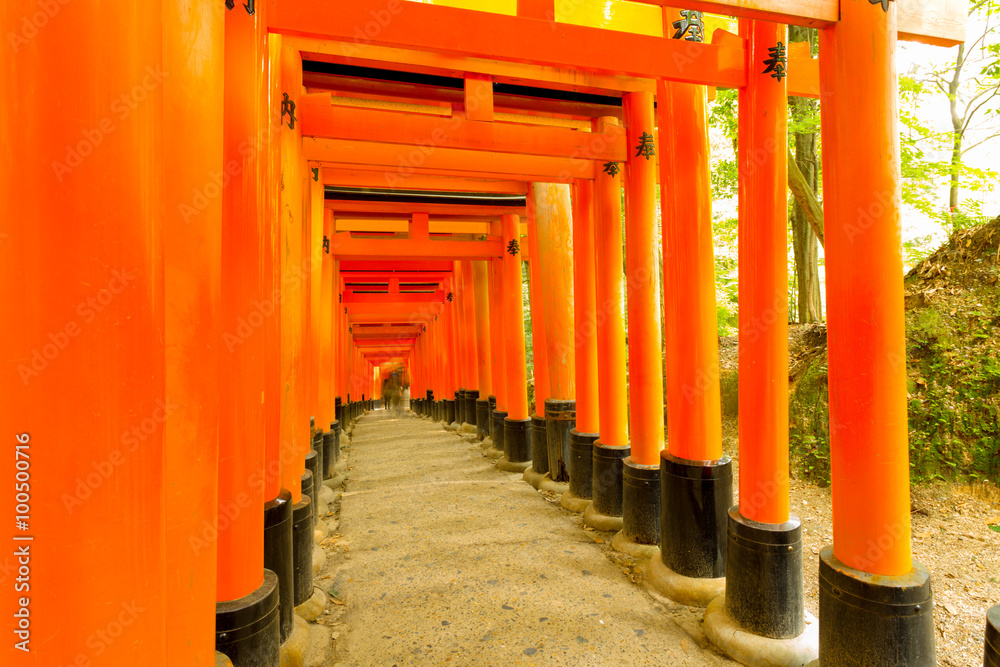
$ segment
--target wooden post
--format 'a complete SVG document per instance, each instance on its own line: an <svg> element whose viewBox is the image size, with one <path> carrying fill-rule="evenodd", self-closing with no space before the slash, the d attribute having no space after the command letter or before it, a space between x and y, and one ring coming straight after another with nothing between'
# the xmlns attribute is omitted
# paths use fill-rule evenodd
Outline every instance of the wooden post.
<svg viewBox="0 0 1000 667"><path fill-rule="evenodd" d="M0 663L44 665L73 664L79 655L93 656L94 634L123 613L130 622L121 640L104 644L100 661L122 665L164 661L167 637L212 630L213 621L205 622L205 592L198 591L196 616L168 626L166 559L176 552L166 541L165 512L173 516L180 508L164 494L169 481L181 483L198 497L184 499L193 506L212 503L210 514L197 516L198 535L215 521L209 468L200 467L193 480L168 480L165 422L170 416L184 422L195 416L206 385L192 384L186 392L168 396L165 364L163 83L163 6L156 0L121 11L104 11L90 3L58 5L54 19L30 3L6 3L0 11L2 34L21 39L22 25L46 17L29 43L7 42L0 85L9 104L0 118L0 139L5 155L0 171L0 300L4 403L0 416L4 431L6 501L0 510L5 526L6 581L0 603L7 630ZM73 599L86 600L72 623L63 622L67 599L47 592L60 582L72 582ZM16 510L15 474L29 472L31 513ZM30 550L31 590L15 591L19 557L15 551ZM108 112L110 105L123 94L136 103L125 119ZM194 289L177 306L211 314L211 297L197 305ZM206 406L203 447L214 450L212 409ZM198 131L218 137L218 95L209 97L217 119ZM218 33L218 17L202 27L207 42ZM207 233L212 227L193 219L187 234ZM28 632L18 627L17 612L30 614L30 642ZM203 167L213 154L207 147L193 158ZM198 568L198 583L210 585L214 577ZM207 260L204 247L192 255L192 262ZM199 565L177 565L193 575ZM199 637L196 652L204 651L204 637ZM11 536L30 537L33 541L11 541ZM18 514L28 527L17 529ZM171 269L171 284L180 277Z"/></svg>
<svg viewBox="0 0 1000 667"><path fill-rule="evenodd" d="M935 665L930 573L911 557L905 331L900 230L901 189L896 59L897 3L873 4L864 0L848 0L841 5L841 22L820 31L820 79L821 83L829 380L831 466L833 514L833 547L821 550L820 657L823 664L837 664L862 646L872 646L872 664ZM827 583L834 587L862 585L863 608L831 595ZM905 621L888 625L881 620L889 607Z"/></svg>

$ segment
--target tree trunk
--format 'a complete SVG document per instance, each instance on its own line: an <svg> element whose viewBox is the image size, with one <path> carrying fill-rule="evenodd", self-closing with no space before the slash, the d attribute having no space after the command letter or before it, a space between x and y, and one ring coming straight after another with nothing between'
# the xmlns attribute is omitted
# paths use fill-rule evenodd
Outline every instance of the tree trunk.
<svg viewBox="0 0 1000 667"><path fill-rule="evenodd" d="M959 114L959 107L958 92L964 59L965 44L961 43L958 49L954 74L949 84L949 92L950 110L953 127L953 147L951 159L951 167L949 197L949 211L953 221L953 231L957 231L959 226L955 221L959 197L959 172L962 161L962 146L964 118Z"/></svg>
<svg viewBox="0 0 1000 667"><path fill-rule="evenodd" d="M805 211L796 198L792 205L791 223L797 290L797 313L800 324L822 320L822 311L818 265L818 243ZM795 163L813 193L818 192L818 173L816 157L816 134L812 132L794 133ZM810 98L790 97L789 104L794 120L800 120L816 113L816 102ZM813 30L796 26L789 26L789 42L810 41Z"/></svg>

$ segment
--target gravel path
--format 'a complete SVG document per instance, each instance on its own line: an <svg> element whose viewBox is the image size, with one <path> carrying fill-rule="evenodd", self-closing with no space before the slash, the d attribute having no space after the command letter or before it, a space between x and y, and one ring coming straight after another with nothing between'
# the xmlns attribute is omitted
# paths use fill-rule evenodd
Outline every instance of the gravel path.
<svg viewBox="0 0 1000 667"><path fill-rule="evenodd" d="M338 610L335 656L329 664L346 666L439 665L735 665L704 645L698 614L679 608L665 608L634 583L628 561L606 553L609 535L582 530L578 520L512 474L499 472L478 447L430 422L404 413L400 418L379 409L358 421L349 450L349 478L341 500L340 525L326 575L344 603Z"/></svg>

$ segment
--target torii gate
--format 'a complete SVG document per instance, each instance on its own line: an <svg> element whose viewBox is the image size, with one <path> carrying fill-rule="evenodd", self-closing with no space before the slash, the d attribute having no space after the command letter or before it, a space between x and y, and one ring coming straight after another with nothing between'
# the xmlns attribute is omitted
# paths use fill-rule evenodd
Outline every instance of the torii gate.
<svg viewBox="0 0 1000 667"><path fill-rule="evenodd" d="M193 14L154 0L119 13L68 2L23 45L15 39L2 82L19 113L5 114L0 137L13 159L3 177L4 240L0 300L8 309L2 342L25 389L12 395L5 426L38 442L60 442L62 425L75 424L76 460L118 461L121 432L142 421L165 394L182 406L166 416L115 475L115 487L136 490L128 504L99 482L69 522L63 501L35 507L34 537L62 547L35 555L34 571L71 577L87 601L134 599L145 611L131 620L129 640L106 646L108 663L205 664L219 646L240 666L249 654L277 665L278 645L292 623L288 601L311 589L298 538L311 535L309 415L322 440L344 421L335 399L371 395L373 369L355 324L420 326L407 361L438 412L444 412L470 362L456 363L457 304L415 320L412 305L396 300L350 318L339 299L348 262L386 262L376 273L416 268L402 262L474 262L474 304L491 304L486 328L476 318L478 375L484 341L492 341L491 373L508 463L523 463L529 441L533 471L558 485L568 452L590 452L595 470L587 521L620 520L619 549L653 548L649 576L656 588L687 604L710 605L705 625L724 651L744 650L722 636L732 627L800 656L810 651L802 613L798 523L788 512L783 99L790 94L817 96L822 102L834 525L833 546L822 551L819 657L823 664L934 665L930 578L910 555L895 44L898 38L948 46L964 41L965 3L948 0L691 1L682 11L650 2L627 27L591 18L585 3L519 0L500 13L388 0L328 4L300 0L204 5ZM758 269L741 284L740 505L731 508L731 465L721 452L705 116L706 86L740 88L741 264ZM523 206L441 204L324 202L326 187L525 196ZM56 626L58 601L32 598L34 631L54 665L75 661L93 628ZM522 249L530 254L538 400L533 418L520 389L525 385L520 290ZM34 449L39 497L57 498L80 481L61 451ZM819 61L784 45L782 23L820 28ZM654 237L656 180L661 183L665 298L660 331ZM739 35L717 30L698 42L696 10L739 17ZM17 38L35 2L5 3L0 28ZM108 285L103 317L74 316L94 285ZM125 91L127 114L95 119L110 91ZM420 75L421 95L406 81L361 76L360 68ZM627 298L629 322L627 413L621 304ZM626 282L621 284L621 186L625 188ZM661 335L666 342L667 451L664 445ZM55 237L62 248L57 274L42 249ZM591 215L595 261L583 252ZM572 333L590 326L597 336L577 345ZM616 316L590 319L600 303ZM584 493L569 469L568 492ZM107 267L127 267L112 284ZM577 256L564 251L570 228ZM108 578L107 563L124 565Z"/></svg>

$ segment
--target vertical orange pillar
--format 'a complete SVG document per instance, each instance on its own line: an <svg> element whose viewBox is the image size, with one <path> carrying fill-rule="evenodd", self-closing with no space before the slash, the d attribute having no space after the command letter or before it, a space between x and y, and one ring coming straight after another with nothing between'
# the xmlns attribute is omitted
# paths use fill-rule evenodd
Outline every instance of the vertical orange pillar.
<svg viewBox="0 0 1000 667"><path fill-rule="evenodd" d="M490 332L489 261L473 261L473 273L475 297L474 308L477 339L478 393L476 402L477 418L477 436L482 442L489 432L490 411L488 398L493 392L492 371L492 358Z"/></svg>
<svg viewBox="0 0 1000 667"><path fill-rule="evenodd" d="M628 441L625 324L625 294L622 217L622 164L614 163L605 166L594 181L594 210L596 269L596 316L600 426L599 439L594 443L592 477L592 504L584 510L584 523L603 530L620 530L623 498L622 481L623 459L631 453ZM596 131L603 132L610 126L619 125L616 117L603 117L595 120L593 126Z"/></svg>
<svg viewBox="0 0 1000 667"><path fill-rule="evenodd" d="M297 103L301 86L301 60L293 49L283 44L280 35L270 35L271 67L280 70L269 119L277 125L281 175L279 228L281 249L280 258L283 295L280 312L282 409L281 418L281 486L290 492L293 506L302 502L301 479L305 469L303 453L304 441L308 439L308 416L305 348L305 296L308 292L308 256L303 241L303 183L299 175L304 160L301 148L301 129L299 124L291 122L289 115L281 113L291 105L281 104L286 94L291 104Z"/></svg>
<svg viewBox="0 0 1000 667"><path fill-rule="evenodd" d="M527 375L523 311L522 280L523 241L521 237L519 217L513 214L507 214L502 217L504 255L501 261L502 285L503 328L506 348L505 353L506 371L508 375L507 415L504 420L503 457L498 463L498 467L509 472L522 472L530 466L531 454L530 422L527 395Z"/></svg>
<svg viewBox="0 0 1000 667"><path fill-rule="evenodd" d="M468 335L464 296L466 279L464 271L465 263L457 260L453 262L454 281L451 295L454 312L455 348L455 359L457 371L457 379L455 399L456 403L455 409L456 415L455 422L460 429L467 420L465 413L466 403L466 393L468 389L470 377L468 359L469 340Z"/></svg>
<svg viewBox="0 0 1000 667"><path fill-rule="evenodd" d="M600 429L597 366L596 296L593 182L585 179L577 179L573 186L573 252L576 412L576 425L570 432L567 468L570 488L560 497L561 506L573 512L582 512L589 505L592 494L593 468L593 447Z"/></svg>
<svg viewBox="0 0 1000 667"><path fill-rule="evenodd" d="M319 310L319 370L317 428L325 432L332 420L331 379L332 375L331 358L331 310L330 305L333 300L333 261L328 250L323 249L321 256ZM325 211L322 217L321 248L325 248L323 241L332 238L333 222L332 211ZM317 178L321 184L323 178ZM311 178L317 179L316 175Z"/></svg>
<svg viewBox="0 0 1000 667"><path fill-rule="evenodd" d="M2 612L5 630L0 662L9 665L60 665L95 659L96 633L123 618L129 621L119 641L100 643L102 663L165 665L167 627L165 511L165 420L198 395L165 396L164 305L163 93L162 6L156 0L121 12L103 11L89 3L64 3L50 19L36 2L14 1L0 6L0 27L7 43L0 64L0 87L7 101L0 119L0 172L0 339L3 351L3 485L7 495L0 511L4 524ZM71 624L62 621L66 601L53 591L64 581L72 581L72 595L86 601ZM30 590L16 582L21 565L31 570ZM199 531L214 521L214 511L196 521ZM200 480L191 491L203 495ZM31 495L23 504L15 492Z"/></svg>
<svg viewBox="0 0 1000 667"><path fill-rule="evenodd" d="M245 323L247 330L234 332L242 338L222 360L220 388L220 408L218 601L233 601L248 597L262 585L263 574L263 489L247 482L264 467L264 420L262 398L264 387L264 332L251 327L262 324L264 315L254 308L263 297L264 227L259 195L261 185L259 152L246 150L246 137L256 137L264 122L259 111L258 20L255 15L229 10L225 18L225 87L224 164L238 164L233 181L223 191L222 262L223 326L230 331ZM244 493L251 511L238 512L234 519L226 516L225 509Z"/></svg>
<svg viewBox="0 0 1000 667"><path fill-rule="evenodd" d="M493 288L493 293L490 300L492 346L494 365L493 369L494 389L496 398L495 411L507 413L507 397L508 377L506 367L506 346L504 340L504 314L502 310L503 287L501 283L501 274L502 258L491 259L491 281Z"/></svg>
<svg viewBox="0 0 1000 667"><path fill-rule="evenodd" d="M666 580L677 586L659 589L668 597L704 607L724 589L727 513L732 503L732 465L721 449L721 414L718 369L718 339L712 223L706 87L661 81L657 85L660 144L660 168L663 258L666 413L669 451L661 452L661 553L651 561L651 569L662 566L676 576ZM702 32L686 31L693 13L664 7L662 22L675 28L674 38L701 42ZM703 500L692 502L694 490L703 495Z"/></svg>
<svg viewBox="0 0 1000 667"><path fill-rule="evenodd" d="M596 308L597 348L600 424L600 445L607 447L628 446L625 322L625 298L623 272L623 248L620 165L615 164L614 169L601 173L594 182L595 250L596 272ZM618 125L615 117L603 117L595 122L596 130L602 132L609 126Z"/></svg>
<svg viewBox="0 0 1000 667"><path fill-rule="evenodd" d="M529 285L534 382L535 412L532 416L532 469L524 471L524 479L537 489L549 471L547 438L547 422L545 418L545 400L550 397L548 356L545 329L545 313L546 301L541 283L541 275L534 191L534 184L529 184L527 196L529 263Z"/></svg>
<svg viewBox="0 0 1000 667"><path fill-rule="evenodd" d="M742 641L733 642L735 637L790 639L800 636L805 628L801 526L797 518L788 516L788 413L787 244L786 81L784 63L777 58L769 68L770 54L786 44L785 26L767 22L742 20L739 34L747 40L748 85L739 91L738 173L739 183L739 265L753 268L742 273L739 285L740 348L739 353L740 488L739 503L728 511L726 595L710 604L705 623L707 637L732 657L741 656ZM775 662L786 664L805 664L817 657L819 635L812 633L806 639L776 644ZM734 624L745 632L734 633L725 628Z"/></svg>
<svg viewBox="0 0 1000 667"><path fill-rule="evenodd" d="M613 546L621 550L643 549L658 542L658 456L663 447L663 394L660 354L659 289L658 270L655 252L655 198L657 150L654 137L653 96L647 92L626 93L623 102L628 152L625 168L626 237L628 315L629 387L631 455L623 461L623 487L622 528L613 541Z"/></svg>
<svg viewBox="0 0 1000 667"><path fill-rule="evenodd" d="M467 425L466 430L475 432L477 423L476 406L476 401L480 395L479 385L480 381L479 374L478 351L479 342L477 332L475 288L473 269L473 264L471 260L462 260L462 268L463 284L462 295L465 324L467 380L466 387L464 413L464 421Z"/></svg>
<svg viewBox="0 0 1000 667"><path fill-rule="evenodd" d="M544 309L550 396L545 400L549 478L560 485L556 491L566 491L569 479L568 468L570 434L575 422L575 338L573 288L573 224L570 186L565 184L535 183L533 189L538 241L540 282L543 293L548 296Z"/></svg>
<svg viewBox="0 0 1000 667"><path fill-rule="evenodd" d="M576 428L579 432L597 434L600 428L597 371L596 300L596 280L593 199L593 181L577 178L573 191L573 261L575 354Z"/></svg>
<svg viewBox="0 0 1000 667"><path fill-rule="evenodd" d="M322 334L322 313L326 310L322 306L322 272L324 252L322 244L324 220L324 185L321 178L315 178L310 170L303 168L302 177L306 179L309 205L309 213L306 219L309 231L308 257L310 258L309 305L310 310L308 371L310 400L310 416L316 418L317 429L321 431L323 422L323 409L320 405L320 390Z"/></svg>
<svg viewBox="0 0 1000 667"><path fill-rule="evenodd" d="M165 663L208 667L214 664L216 545L214 539L193 550L187 539L214 522L217 508L219 436L218 371L221 333L221 240L222 204L217 192L192 204L192 193L198 193L222 171L224 6L207 4L193 11L182 11L171 2L163 6L163 69L171 74L163 82L164 202L164 270L166 369L166 395L177 408L166 412L163 467L166 486L167 602Z"/></svg>
<svg viewBox="0 0 1000 667"><path fill-rule="evenodd" d="M454 298L454 291L457 278L453 270L452 275L446 280L445 292L452 295L452 300L445 302L443 311L445 335L445 362L444 366L445 376L445 427L450 429L459 425L455 423L457 416L456 394L458 390L459 372L458 368L460 360L458 352L458 320Z"/></svg>
<svg viewBox="0 0 1000 667"><path fill-rule="evenodd" d="M866 583L862 595L867 606L862 610L820 588L820 661L835 665L854 646L877 646L879 664L935 665L934 635L929 572L911 557L905 334L900 227L901 190L896 59L897 3L874 4L853 0L842 3L840 22L820 31L823 157L830 422L833 529L833 547L820 551L820 578L824 585L853 587L879 574L877 587ZM883 609L874 602L893 603L907 621L889 627L876 621Z"/></svg>

